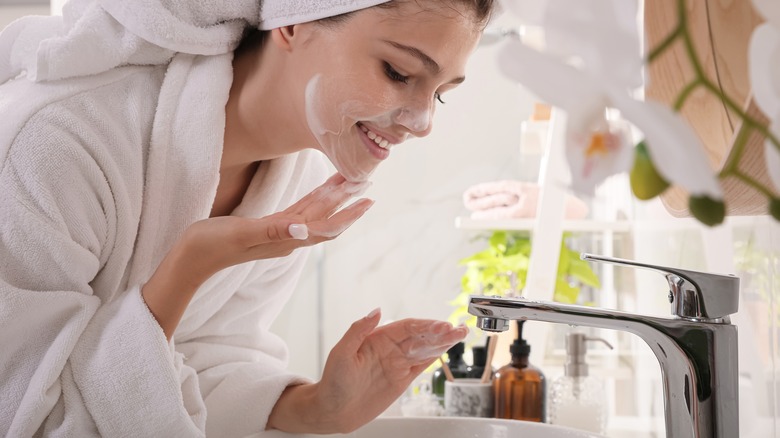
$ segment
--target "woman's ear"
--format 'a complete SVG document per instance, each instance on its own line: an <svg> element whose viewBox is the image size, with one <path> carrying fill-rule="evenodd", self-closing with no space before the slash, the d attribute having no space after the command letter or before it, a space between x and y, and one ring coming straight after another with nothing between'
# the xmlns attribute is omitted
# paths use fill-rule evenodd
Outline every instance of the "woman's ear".
<svg viewBox="0 0 780 438"><path fill-rule="evenodd" d="M277 28L271 30L271 37L273 42L281 49L285 51L288 51L292 49L293 40L296 34L296 25L291 25Z"/></svg>

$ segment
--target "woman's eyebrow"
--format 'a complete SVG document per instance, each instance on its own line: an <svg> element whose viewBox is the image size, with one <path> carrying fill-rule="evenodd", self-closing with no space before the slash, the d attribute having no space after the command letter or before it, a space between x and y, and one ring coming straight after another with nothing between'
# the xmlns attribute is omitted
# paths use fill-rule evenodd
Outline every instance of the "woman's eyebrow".
<svg viewBox="0 0 780 438"><path fill-rule="evenodd" d="M430 72L435 75L439 73L441 69L438 63L429 56L417 48L405 45L392 41L384 40L384 42L404 51L418 59L419 59Z"/></svg>
<svg viewBox="0 0 780 438"><path fill-rule="evenodd" d="M386 43L411 55L421 61L426 68L435 76L441 72L441 66L432 58L421 50L414 47L387 40L382 40ZM448 83L458 84L465 81L465 77L459 76Z"/></svg>

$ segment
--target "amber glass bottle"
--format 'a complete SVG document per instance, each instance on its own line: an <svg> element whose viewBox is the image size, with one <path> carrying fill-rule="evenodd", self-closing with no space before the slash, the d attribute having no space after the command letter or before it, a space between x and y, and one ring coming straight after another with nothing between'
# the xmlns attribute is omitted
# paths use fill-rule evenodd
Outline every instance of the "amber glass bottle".
<svg viewBox="0 0 780 438"><path fill-rule="evenodd" d="M522 330L524 321L518 321L518 337L510 347L511 362L498 370L495 376L493 383L495 402L495 418L512 419L540 422L546 422L546 380L544 375L540 370L529 363L530 346L522 337Z"/></svg>

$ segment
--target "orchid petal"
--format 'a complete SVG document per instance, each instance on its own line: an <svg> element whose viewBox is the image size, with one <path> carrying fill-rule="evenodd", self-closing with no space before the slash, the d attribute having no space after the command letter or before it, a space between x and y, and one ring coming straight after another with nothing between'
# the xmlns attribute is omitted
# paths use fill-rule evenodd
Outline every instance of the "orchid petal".
<svg viewBox="0 0 780 438"><path fill-rule="evenodd" d="M693 196L705 195L716 200L723 198L722 190L698 137L684 120L667 106L655 101L638 101L631 98L624 93L610 93L614 104L625 118L633 123L645 136L647 146L657 170L664 179L685 189Z"/></svg>
<svg viewBox="0 0 780 438"><path fill-rule="evenodd" d="M592 119L602 113L607 99L602 91L603 85L594 78L564 63L553 57L534 50L517 40L513 39L508 41L499 53L499 68L508 77L518 82L535 94L542 100L567 112L569 125L574 126L576 130L584 130L592 124Z"/></svg>
<svg viewBox="0 0 780 438"><path fill-rule="evenodd" d="M780 3L776 0L753 0L753 4L754 6L764 18L766 18L768 22L779 28L780 28Z"/></svg>
<svg viewBox="0 0 780 438"><path fill-rule="evenodd" d="M628 88L638 88L642 83L642 68L643 62L640 48L637 18L637 5L635 1L615 0L549 0L544 23L546 47L548 52L566 59L576 57L582 60L582 69L609 82L618 83Z"/></svg>
<svg viewBox="0 0 780 438"><path fill-rule="evenodd" d="M572 131L567 127L566 157L571 173L571 190L577 194L588 196L593 196L597 186L610 176L628 171L631 166L633 158L633 149L629 144L629 134L618 129L611 129L606 132L597 133ZM590 151L590 143L594 134L609 137L611 145L601 153L595 154Z"/></svg>
<svg viewBox="0 0 780 438"><path fill-rule="evenodd" d="M780 29L775 28L768 24L762 24L755 29L751 37L749 49L749 71L752 88L753 96L757 104L765 114L780 114Z"/></svg>

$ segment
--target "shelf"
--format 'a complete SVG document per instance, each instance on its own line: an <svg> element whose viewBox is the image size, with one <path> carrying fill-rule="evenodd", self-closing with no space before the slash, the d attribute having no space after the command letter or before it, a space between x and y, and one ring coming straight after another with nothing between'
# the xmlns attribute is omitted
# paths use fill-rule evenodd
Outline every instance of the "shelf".
<svg viewBox="0 0 780 438"><path fill-rule="evenodd" d="M536 223L536 219L512 219L490 220L477 220L466 217L457 217L455 220L455 228L467 230L504 230L533 231ZM632 229L632 223L629 221L605 221L583 220L564 220L562 229L566 232L601 232L610 231L618 233L629 233Z"/></svg>
<svg viewBox="0 0 780 438"><path fill-rule="evenodd" d="M668 220L642 221L610 221L588 220L563 220L563 230L569 232L601 232L610 231L616 233L628 233L632 231L678 231L707 229L694 218L673 218ZM535 219L511 219L489 220L477 220L466 217L456 217L455 222L456 228L466 230L504 230L533 231L535 224ZM733 227L757 227L780 226L780 222L776 221L769 216L731 216L726 218L724 223Z"/></svg>

